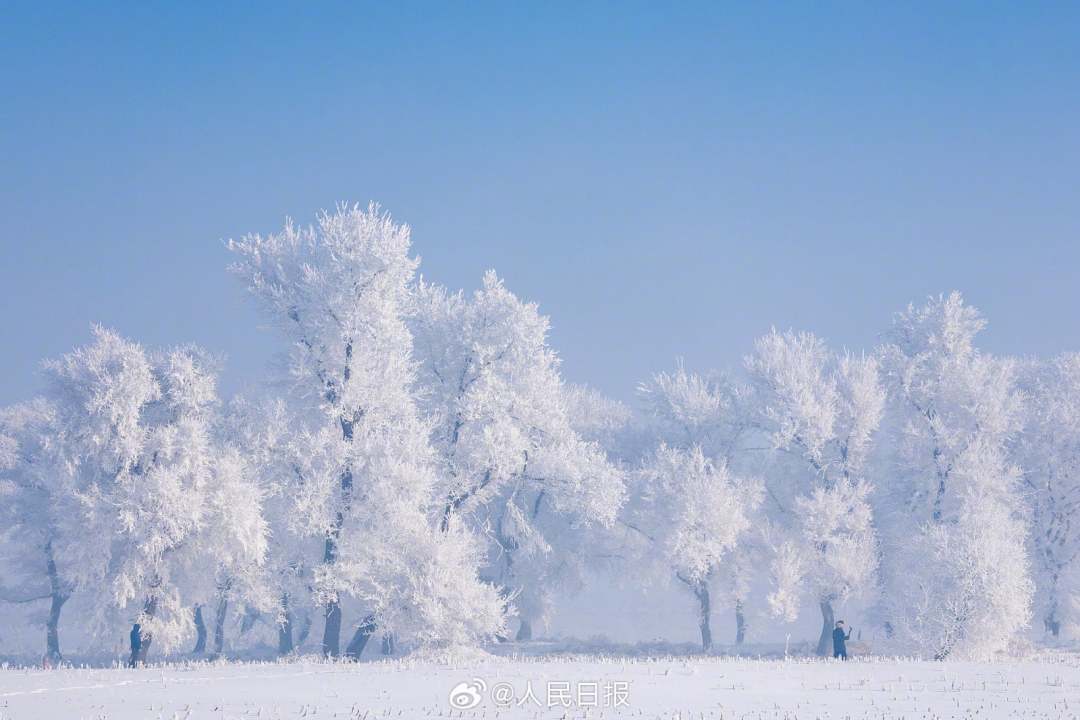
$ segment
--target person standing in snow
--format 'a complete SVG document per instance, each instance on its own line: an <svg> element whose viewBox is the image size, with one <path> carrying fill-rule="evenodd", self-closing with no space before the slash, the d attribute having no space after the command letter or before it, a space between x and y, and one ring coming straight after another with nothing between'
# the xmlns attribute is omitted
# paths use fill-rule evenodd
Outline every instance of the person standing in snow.
<svg viewBox="0 0 1080 720"><path fill-rule="evenodd" d="M836 626L832 634L834 650L834 658L841 658L846 661L848 657L846 649L846 641L850 639L852 630L848 630L846 634L844 628L846 624L842 621L837 621Z"/></svg>
<svg viewBox="0 0 1080 720"><path fill-rule="evenodd" d="M137 666L138 658L142 643L141 634L141 627L138 623L134 624L130 634L131 655L129 663L129 667L134 668Z"/></svg>

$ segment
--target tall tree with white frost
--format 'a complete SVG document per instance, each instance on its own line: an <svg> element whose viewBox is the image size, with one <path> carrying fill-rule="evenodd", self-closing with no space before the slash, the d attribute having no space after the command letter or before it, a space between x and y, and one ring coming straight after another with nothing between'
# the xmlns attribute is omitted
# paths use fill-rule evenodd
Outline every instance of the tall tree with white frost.
<svg viewBox="0 0 1080 720"><path fill-rule="evenodd" d="M273 540L269 545L260 586L275 599L273 617L277 629L279 654L287 655L304 643L312 628L314 615L319 609L314 606L313 573L319 563L325 540L309 530L304 521L308 514L307 495L311 478L326 476L332 479L337 469L336 461L325 447L334 437L325 433L315 435L299 426L281 398L252 401L238 396L229 403L224 420L229 438L240 450L258 478L264 495L263 513Z"/></svg>
<svg viewBox="0 0 1080 720"><path fill-rule="evenodd" d="M556 586L579 579L589 558L592 531L612 525L624 498L623 478L597 443L586 441L573 429L567 407L567 391L558 372L558 358L547 342L549 323L534 304L522 302L505 287L493 271L486 274L481 288L470 297L421 282L417 290L417 311L413 325L421 373L421 392L427 410L438 419L433 438L444 480L437 489L443 499L439 525L447 532L456 518L464 518L471 528L492 528L489 555L491 577L515 594L521 620L517 638L530 639L533 621L547 618Z"/></svg>
<svg viewBox="0 0 1080 720"><path fill-rule="evenodd" d="M363 611L347 653L357 656L376 626L433 642L473 642L502 628L501 602L495 589L478 580L472 538L460 532L436 536L425 513L430 509L436 480L427 424L419 417L412 395L415 380L411 336L405 323L417 260L410 256L409 230L374 207L340 206L334 213L321 213L315 226L301 229L289 222L281 233L264 236L253 235L228 245L237 257L235 271L290 340L290 367L296 411L307 426L309 472L297 472L297 527L301 533L322 539L321 560L313 575L316 594L324 608L323 653L339 656L343 598L353 598Z"/></svg>
<svg viewBox="0 0 1080 720"><path fill-rule="evenodd" d="M104 329L94 328L94 342L46 364L47 396L55 410L54 520L58 530L52 547L57 563L66 569L74 590L90 597L95 612L92 624L101 630L127 618L141 624L144 635L143 658L153 637L169 649L192 629L190 609L216 595L218 573L238 573L260 562L265 545L257 494L251 492L238 457L217 455L212 435L216 414L215 369L207 355L191 347L148 356L140 346Z"/></svg>
<svg viewBox="0 0 1080 720"><path fill-rule="evenodd" d="M1036 586L1036 613L1047 633L1056 638L1063 634L1080 635L1080 353L1068 353L1049 361L1026 363L1020 374L1025 397L1025 427L1017 448L1017 458L1023 469L1023 483L1032 503L1031 535L1034 578Z"/></svg>
<svg viewBox="0 0 1080 720"><path fill-rule="evenodd" d="M675 577L689 588L698 602L698 619L703 651L712 648L711 614L712 586L725 563L729 563L741 536L750 531L754 513L761 499L761 484L733 476L722 461L715 463L704 456L700 446L694 445L689 450L677 449L662 444L645 462L640 473L641 501L634 516L635 527L655 542L666 564L674 571Z"/></svg>
<svg viewBox="0 0 1080 720"><path fill-rule="evenodd" d="M231 607L242 612L263 611L275 607L274 597L265 581L265 562L269 549L269 526L263 510L267 500L267 489L258 474L258 468L246 455L243 448L219 431L215 440L211 482L206 491L204 514L199 540L201 545L215 550L202 561L202 572L213 579L212 597L207 597L209 588L205 582L201 584L201 596L195 610L197 632L205 633L202 608L209 601L213 603L214 613L212 654L217 657L223 652L227 619Z"/></svg>
<svg viewBox="0 0 1080 720"><path fill-rule="evenodd" d="M885 530L885 614L898 639L915 651L941 658L957 655L980 658L1006 649L1011 639L1028 623L1032 594L1022 499L1019 493L1019 470L1008 461L1007 448L1020 429L1022 417L1021 395L1016 388L1014 361L986 356L974 347L974 338L986 324L975 309L964 304L959 292L898 313L881 354L891 393L889 425L896 477L878 501L878 515Z"/></svg>
<svg viewBox="0 0 1080 720"><path fill-rule="evenodd" d="M820 607L823 623L817 651L820 656L830 652L835 603L874 587L879 550L869 501L870 487L865 476L867 458L883 413L885 393L879 381L876 359L830 352L822 341L810 333L779 333L774 330L755 343L755 352L744 362L755 389L755 426L768 437L775 452L772 470L767 477L769 514L785 539L779 542L772 572L777 585L769 600L774 612L791 620L797 613L801 594L809 594Z"/></svg>
<svg viewBox="0 0 1080 720"><path fill-rule="evenodd" d="M722 475L734 475L740 478L755 475L740 448L749 428L748 409L748 388L737 384L721 373L708 376L688 372L680 361L674 372L658 372L649 381L639 385L638 392L645 414L646 456L650 455L658 443L686 452L701 452ZM733 546L724 549L722 564L719 555L709 573L708 581L692 588L704 606L715 607L718 595L734 604L735 642L742 645L747 635L747 607L753 567L758 564L762 549L755 516L752 526L732 537ZM741 497L747 504L738 511L744 515L756 516L761 501L756 492L744 492ZM750 488L753 484L739 479L738 483ZM645 513L658 510L654 503Z"/></svg>
<svg viewBox="0 0 1080 720"><path fill-rule="evenodd" d="M621 402L613 399L588 386L571 384L566 387L565 399L571 426L584 440L597 443L615 463L631 459L635 462L639 459L636 454L636 434L639 430L632 409Z"/></svg>
<svg viewBox="0 0 1080 720"><path fill-rule="evenodd" d="M0 413L0 529L0 543L12 574L0 586L0 603L27 603L49 600L49 607L46 624L45 660L53 666L62 660L59 630L61 612L72 591L71 583L57 562L53 548L60 530L55 518L57 489L52 443L55 432L55 415L50 403L40 399L3 409Z"/></svg>

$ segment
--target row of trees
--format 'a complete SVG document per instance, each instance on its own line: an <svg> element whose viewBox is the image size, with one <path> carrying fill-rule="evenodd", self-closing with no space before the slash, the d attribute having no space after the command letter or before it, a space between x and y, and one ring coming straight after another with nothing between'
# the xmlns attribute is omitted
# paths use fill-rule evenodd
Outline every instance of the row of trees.
<svg viewBox="0 0 1080 720"><path fill-rule="evenodd" d="M221 653L226 633L272 627L280 653L290 653L319 630L325 655L358 657L376 635L389 653L398 639L413 644L475 644L512 637L527 640L565 594L605 568L672 581L692 599L704 649L712 645L714 614L729 608L738 644L762 618L793 619L809 605L822 613L821 653L827 650L836 605L861 594L892 645L933 657L984 656L1008 649L1036 612L1053 637L1080 624L1080 354L1048 362L991 357L974 346L985 321L955 293L898 314L881 347L870 354L837 353L812 334L773 331L758 340L739 373L692 374L680 365L641 384L635 409L563 382L544 316L512 294L492 272L470 297L417 279L408 229L374 208L340 207L311 226L230 242L235 272L285 340L284 361L261 398L218 399L216 359L195 347L153 351L98 327L90 344L44 364L45 394L0 412L0 602L38 605L45 627L47 658L59 661L63 608L78 603L78 625L103 638L134 622L144 633L142 652L193 641L196 651Z"/></svg>
<svg viewBox="0 0 1080 720"><path fill-rule="evenodd" d="M817 652L828 651L836 604L858 594L870 602L873 617L894 647L938 658L959 654L980 657L1008 650L1036 610L1053 637L1067 625L1076 626L1079 608L1080 478L1076 464L1080 449L1080 356L1069 355L1049 363L991 357L973 344L986 322L955 293L898 314L881 347L868 356L833 352L814 334L772 331L757 341L740 377L695 375L682 369L660 374L641 388L662 443L639 474L643 514L652 513L652 499L688 493L675 513L661 544L668 548L678 577L690 584L701 603L703 644L709 646L709 592L718 574L727 599L734 604L739 639L755 567L769 566L771 588L765 599L771 615L791 620L810 602L819 607L823 624ZM672 477L682 478L673 493Z"/></svg>

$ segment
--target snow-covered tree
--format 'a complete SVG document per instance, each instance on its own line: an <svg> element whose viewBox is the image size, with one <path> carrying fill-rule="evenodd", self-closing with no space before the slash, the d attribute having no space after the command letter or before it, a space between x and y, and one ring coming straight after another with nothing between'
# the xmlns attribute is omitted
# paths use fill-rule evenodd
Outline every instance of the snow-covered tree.
<svg viewBox="0 0 1080 720"><path fill-rule="evenodd" d="M705 458L725 472L740 477L757 477L741 446L750 428L748 389L720 372L707 375L688 372L680 360L674 372L660 372L637 387L643 410L643 430L631 440L650 458L658 444L686 452L702 452ZM762 539L755 517L754 527L735 536L733 546L725 551L723 561L713 566L703 590L708 592L707 601L710 607L716 606L718 597L734 605L735 644L742 644L748 631L747 608L753 569L761 561ZM761 503L755 501L742 509L743 514L757 515ZM748 501L756 500L754 493L741 496ZM654 505L645 509L646 513L656 509Z"/></svg>
<svg viewBox="0 0 1080 720"><path fill-rule="evenodd" d="M113 619L112 612L135 606L130 615L146 629L147 639L158 633L168 645L176 641L184 612L169 571L173 570L172 552L193 530L199 494L192 489L204 479L191 474L204 472L208 459L201 451L186 444L194 438L185 433L178 450L187 458L195 455L194 467L176 468L172 462L158 463L150 444L169 440L159 434L151 439L145 410L162 397L151 363L142 347L102 328L94 328L94 342L46 364L49 397L56 407L57 489L55 493L60 540L53 549L70 574L77 590L93 596L94 624L99 631ZM184 429L198 436L202 428L189 426Z"/></svg>
<svg viewBox="0 0 1080 720"><path fill-rule="evenodd" d="M426 514L431 508L436 479L427 423L420 417L412 394L415 383L411 336L404 321L410 305L410 287L418 261L410 256L410 231L374 207L341 206L333 213L321 213L314 227L298 228L289 222L280 234L248 236L228 246L238 257L234 269L290 341L289 371L293 382L292 405L309 446L302 451L306 464L296 470L294 529L303 536L322 539L321 560L313 570L313 589L324 610L323 652L328 655L339 655L343 599L351 598L363 612L347 652L357 655L375 628L449 642L486 637L501 628L501 602L494 588L480 582L466 536L434 536ZM435 577L457 579L451 586L435 583ZM472 603L468 612L459 612L465 602Z"/></svg>
<svg viewBox="0 0 1080 720"><path fill-rule="evenodd" d="M884 534L885 618L900 641L916 651L941 658L954 655L985 657L1002 650L1028 622L1032 591L1026 549L1024 506L1019 491L1019 471L1010 464L1006 449L1021 428L1022 400L1016 386L1014 361L987 356L976 349L973 341L986 322L954 292L897 315L881 355L890 391L889 423L892 476L889 486L881 489L877 507Z"/></svg>
<svg viewBox="0 0 1080 720"><path fill-rule="evenodd" d="M772 569L774 589L767 599L775 615L791 621L797 617L803 595L808 595L819 602L823 619L823 632L819 639L818 654L827 654L832 639L826 636L826 627L830 633L834 619L832 603L865 591L865 584L872 581L877 566L876 541L869 498L870 488L866 482L839 478L832 487L818 486L810 490L809 496L796 496L792 518L793 524L777 547Z"/></svg>
<svg viewBox="0 0 1080 720"><path fill-rule="evenodd" d="M640 458L636 455L639 430L633 412L630 407L605 395L590 386L568 384L566 388L565 400L571 426L584 440L597 443L615 463L636 462Z"/></svg>
<svg viewBox="0 0 1080 720"><path fill-rule="evenodd" d="M773 576L779 583L769 599L775 613L792 620L802 594L807 594L820 606L823 623L817 653L824 656L831 647L835 603L874 587L878 548L870 503L865 464L884 409L885 393L879 382L875 358L833 353L814 334L773 331L755 342L755 352L744 362L754 388L754 425L767 437L775 451L770 471L766 475L769 514L782 540L778 542Z"/></svg>
<svg viewBox="0 0 1080 720"><path fill-rule="evenodd" d="M651 432L670 445L687 448L698 444L708 456L730 458L748 425L747 412L747 388L739 385L722 373L703 375L687 371L680 360L674 372L657 372L649 381L639 384L638 391L645 413L653 426Z"/></svg>
<svg viewBox="0 0 1080 720"><path fill-rule="evenodd" d="M320 560L325 540L308 531L304 518L308 509L304 504L309 478L331 474L336 470L336 463L326 446L332 438L325 433L316 437L298 424L282 398L270 397L254 401L237 396L229 404L224 415L224 433L239 450L257 478L263 494L263 515L273 541L268 545L263 575L256 582L263 592L274 598L274 610L270 615L280 654L288 654L305 641L311 631L315 610L313 573Z"/></svg>
<svg viewBox="0 0 1080 720"><path fill-rule="evenodd" d="M439 486L443 502L440 524L447 531L462 517L468 526L490 532L489 573L501 585L514 593L521 618L518 639L529 639L533 622L547 618L556 586L579 580L589 557L592 532L612 525L625 496L622 477L598 443L584 440L572 427L566 389L558 371L558 358L547 342L549 320L540 314L535 304L522 302L490 271L471 298L422 282L417 289L417 311L413 326L421 371L421 392L427 411L439 420L432 433L444 480Z"/></svg>
<svg viewBox="0 0 1080 720"><path fill-rule="evenodd" d="M641 471L642 501L634 518L635 527L653 541L677 579L688 587L698 601L698 618L703 650L708 651L712 647L711 613L712 586L725 563L729 563L740 538L751 529L754 513L761 499L761 484L733 476L723 462L716 463L705 457L700 446L696 445L687 450L672 448L662 444L646 461Z"/></svg>
<svg viewBox="0 0 1080 720"><path fill-rule="evenodd" d="M243 475L243 462L232 453L217 453L212 433L216 416L215 366L210 357L194 347L154 354L106 329L94 328L94 343L45 364L49 400L54 409L53 518L58 531L51 548L76 592L87 595L94 611L91 626L103 631L126 619L142 625L144 657L154 637L168 649L192 629L190 608L215 596L221 576L241 573L260 562L265 545L258 498Z"/></svg>
<svg viewBox="0 0 1080 720"><path fill-rule="evenodd" d="M257 474L258 468L243 452L243 448L227 437L221 437L219 432L218 444L214 448L212 481L206 493L200 544L216 550L202 561L203 571L214 578L214 632L212 654L216 656L222 653L225 640L225 626L230 606L243 613L275 607L274 597L265 583L265 561L269 547L269 526L263 511L267 498L267 489ZM204 585L200 604L195 607L195 623L198 636L196 653L205 648L206 630L202 610L207 589Z"/></svg>
<svg viewBox="0 0 1080 720"><path fill-rule="evenodd" d="M1030 612L1032 586L1029 576L1029 559L1026 551L1027 529L1021 513L1000 499L1000 484L1015 484L1020 480L1017 468L1008 466L1000 448L977 437L970 446L956 456L948 479L951 487L943 504L943 519L922 523L905 542L898 542L890 551L906 575L894 578L888 590L894 626L900 639L917 651L941 660L952 655L984 659L1007 648L1008 641L1025 625Z"/></svg>
<svg viewBox="0 0 1080 720"><path fill-rule="evenodd" d="M1032 505L1031 543L1036 594L1036 612L1048 634L1056 638L1064 632L1073 635L1080 634L1080 353L1068 353L1046 362L1034 361L1026 363L1020 374L1025 397L1025 427L1017 445L1017 458L1023 469L1023 483Z"/></svg>
<svg viewBox="0 0 1080 720"><path fill-rule="evenodd" d="M54 410L43 398L0 410L0 544L4 557L4 566L11 569L11 575L0 582L0 603L28 603L49 600L46 626L45 661L53 666L62 660L59 630L61 612L72 591L71 583L58 565L53 547L60 529L56 520L56 490L52 443L55 432Z"/></svg>

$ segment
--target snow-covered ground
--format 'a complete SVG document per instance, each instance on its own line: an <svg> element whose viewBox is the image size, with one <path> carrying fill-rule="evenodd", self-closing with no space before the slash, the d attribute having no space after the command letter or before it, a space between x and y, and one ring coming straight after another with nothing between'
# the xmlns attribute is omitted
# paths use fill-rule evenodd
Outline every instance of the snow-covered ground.
<svg viewBox="0 0 1080 720"><path fill-rule="evenodd" d="M412 658L356 664L327 664L315 660L257 664L184 664L135 669L0 670L0 720L81 719L99 720L272 718L500 718L745 718L749 719L888 718L1076 718L1080 712L1080 656L1062 654L1021 661L982 664L865 659L848 662L711 658L628 658L591 656L502 658L470 653L448 658Z"/></svg>

